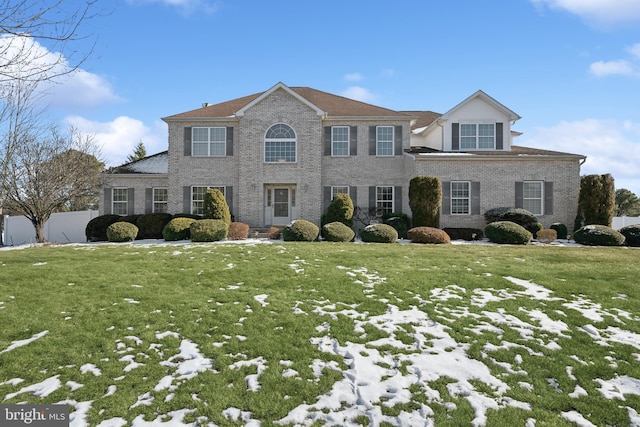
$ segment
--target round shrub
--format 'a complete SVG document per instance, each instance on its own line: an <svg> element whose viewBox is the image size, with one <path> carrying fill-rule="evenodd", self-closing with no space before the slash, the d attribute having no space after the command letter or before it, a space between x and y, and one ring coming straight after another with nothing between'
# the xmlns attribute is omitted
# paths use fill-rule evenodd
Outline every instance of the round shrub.
<svg viewBox="0 0 640 427"><path fill-rule="evenodd" d="M282 232L283 240L286 241L308 241L308 242L317 240L319 233L319 228L314 224L306 220L295 220L283 228Z"/></svg>
<svg viewBox="0 0 640 427"><path fill-rule="evenodd" d="M538 232L544 229L544 226L540 223L534 223L536 224L531 224L525 227L525 229L526 229L532 234L533 238L536 238Z"/></svg>
<svg viewBox="0 0 640 427"><path fill-rule="evenodd" d="M227 237L228 231L228 225L223 220L215 219L203 219L201 220L197 220L191 223L190 230L191 240L194 242L210 242L223 240Z"/></svg>
<svg viewBox="0 0 640 427"><path fill-rule="evenodd" d="M535 230L539 221L537 217L527 210L520 208L497 207L499 208L488 209L484 214L485 219L488 224L495 222L506 221L513 222L527 229L531 226Z"/></svg>
<svg viewBox="0 0 640 427"><path fill-rule="evenodd" d="M485 236L492 242L500 244L526 244L530 243L532 236L531 232L530 232L523 227L511 221L498 221L489 224L485 227L484 232Z"/></svg>
<svg viewBox="0 0 640 427"><path fill-rule="evenodd" d="M171 220L173 216L167 213L153 213L141 215L136 221L136 225L139 229L138 239L161 239L164 227Z"/></svg>
<svg viewBox="0 0 640 427"><path fill-rule="evenodd" d="M349 242L353 240L355 236L355 232L349 227L341 222L335 221L324 225L321 229L321 233L323 238L328 241L337 242Z"/></svg>
<svg viewBox="0 0 640 427"><path fill-rule="evenodd" d="M267 231L267 235L269 239L275 240L279 240L280 239L282 235L282 231L281 229L277 227L271 226Z"/></svg>
<svg viewBox="0 0 640 427"><path fill-rule="evenodd" d="M119 221L112 224L108 226L106 232L108 241L113 242L124 242L131 241L135 240L138 234L139 230L137 226L128 222L123 221Z"/></svg>
<svg viewBox="0 0 640 427"><path fill-rule="evenodd" d="M229 226L228 234L228 238L234 240L244 240L248 238L249 232L249 225L245 223L237 222L232 222Z"/></svg>
<svg viewBox="0 0 640 427"><path fill-rule="evenodd" d="M386 224L371 224L364 228L361 232L361 238L363 242L374 243L395 243L398 238L398 234L396 230L391 226Z"/></svg>
<svg viewBox="0 0 640 427"><path fill-rule="evenodd" d="M625 237L625 245L635 247L640 247L640 224L636 224L627 226L625 226L618 231Z"/></svg>
<svg viewBox="0 0 640 427"><path fill-rule="evenodd" d="M121 216L113 214L107 214L105 215L97 216L89 221L85 229L85 235L88 242L107 241L107 227L116 222L121 220L123 218Z"/></svg>
<svg viewBox="0 0 640 427"><path fill-rule="evenodd" d="M463 240L467 241L482 240L484 236L483 234L483 230L474 228L444 228L443 231L449 235L451 240Z"/></svg>
<svg viewBox="0 0 640 427"><path fill-rule="evenodd" d="M321 217L321 223L322 225L334 222L340 222L349 227L353 227L353 222L354 206L352 200L348 194L338 193L332 200L328 207L326 212Z"/></svg>
<svg viewBox="0 0 640 427"><path fill-rule="evenodd" d="M550 226L550 229L555 230L557 234L557 238L560 239L567 239L568 237L568 229L566 225L561 223L555 223Z"/></svg>
<svg viewBox="0 0 640 427"><path fill-rule="evenodd" d="M407 238L407 234L409 227L409 220L407 215L402 213L390 213L388 214L383 214L382 218L384 223L393 227L398 233L398 238Z"/></svg>
<svg viewBox="0 0 640 427"><path fill-rule="evenodd" d="M163 229L162 234L164 240L169 241L187 240L191 238L190 230L190 225L197 220L193 218L181 217L177 217L168 222Z"/></svg>
<svg viewBox="0 0 640 427"><path fill-rule="evenodd" d="M432 227L414 227L408 231L408 237L411 241L415 243L432 244L448 244L451 240L448 234L444 231L440 229Z"/></svg>
<svg viewBox="0 0 640 427"><path fill-rule="evenodd" d="M543 229L538 231L536 235L536 239L541 243L550 243L557 239L557 234L556 230L552 229Z"/></svg>
<svg viewBox="0 0 640 427"><path fill-rule="evenodd" d="M619 232L614 230L610 227L602 225L592 224L583 227L574 233L574 239L576 243L594 246L620 246L624 244L625 240L625 236Z"/></svg>

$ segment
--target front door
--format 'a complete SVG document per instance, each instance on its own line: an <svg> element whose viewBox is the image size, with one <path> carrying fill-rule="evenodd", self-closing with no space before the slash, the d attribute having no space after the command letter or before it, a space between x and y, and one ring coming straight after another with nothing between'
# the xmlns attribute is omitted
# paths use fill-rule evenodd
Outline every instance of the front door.
<svg viewBox="0 0 640 427"><path fill-rule="evenodd" d="M265 186L265 225L275 225L280 226L289 224L293 220L297 219L298 214L296 204L296 184L270 184Z"/></svg>
<svg viewBox="0 0 640 427"><path fill-rule="evenodd" d="M273 224L281 225L289 223L291 219L290 212L290 188L273 188Z"/></svg>

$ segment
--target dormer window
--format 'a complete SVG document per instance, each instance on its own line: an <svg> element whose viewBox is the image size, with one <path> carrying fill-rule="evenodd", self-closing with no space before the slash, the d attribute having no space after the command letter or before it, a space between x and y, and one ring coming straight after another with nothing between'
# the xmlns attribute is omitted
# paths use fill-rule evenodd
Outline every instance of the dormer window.
<svg viewBox="0 0 640 427"><path fill-rule="evenodd" d="M495 123L483 124L466 124L460 123L460 150L495 150Z"/></svg>

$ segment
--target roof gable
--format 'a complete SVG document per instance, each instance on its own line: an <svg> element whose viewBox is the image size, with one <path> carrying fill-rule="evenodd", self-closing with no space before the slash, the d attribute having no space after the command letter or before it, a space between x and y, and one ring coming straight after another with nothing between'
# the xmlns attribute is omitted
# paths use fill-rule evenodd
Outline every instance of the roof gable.
<svg viewBox="0 0 640 427"><path fill-rule="evenodd" d="M492 107L506 115L512 122L520 119L521 117L517 114L481 90L479 90L474 93L445 113L440 117L444 120L448 119L451 115L469 103L476 98L481 100L492 106Z"/></svg>
<svg viewBox="0 0 640 427"><path fill-rule="evenodd" d="M325 116L326 112L321 109L305 98L287 86L280 82L274 86L254 99L236 112L235 115L242 117L248 109L252 107L268 97L276 91L279 90L283 90L296 99L316 112L317 116Z"/></svg>

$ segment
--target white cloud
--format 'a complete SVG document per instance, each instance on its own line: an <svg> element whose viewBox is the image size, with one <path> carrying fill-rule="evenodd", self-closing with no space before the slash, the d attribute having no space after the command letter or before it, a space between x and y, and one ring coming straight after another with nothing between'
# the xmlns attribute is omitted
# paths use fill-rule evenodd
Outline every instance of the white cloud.
<svg viewBox="0 0 640 427"><path fill-rule="evenodd" d="M360 73L349 73L351 74L347 74L344 76L344 80L353 82L360 81L364 78L363 77Z"/></svg>
<svg viewBox="0 0 640 427"><path fill-rule="evenodd" d="M599 61L591 64L589 69L590 73L598 77L602 77L612 75L620 75L631 76L637 74L637 72L631 63L625 60L617 60L613 61Z"/></svg>
<svg viewBox="0 0 640 427"><path fill-rule="evenodd" d="M611 27L616 24L640 22L640 2L636 0L531 0L534 5L541 7L546 6L552 9L560 9L579 16L590 24L597 26Z"/></svg>
<svg viewBox="0 0 640 427"><path fill-rule="evenodd" d="M364 102L371 103L375 103L377 97L367 89L357 86L351 86L342 92L342 96L352 99Z"/></svg>
<svg viewBox="0 0 640 427"><path fill-rule="evenodd" d="M128 0L130 4L160 4L176 8L187 15L197 12L203 12L207 14L215 13L219 9L218 1L208 0Z"/></svg>
<svg viewBox="0 0 640 427"><path fill-rule="evenodd" d="M638 43L628 48L627 47L627 51L636 59L639 59L640 61L640 43Z"/></svg>
<svg viewBox="0 0 640 427"><path fill-rule="evenodd" d="M616 188L626 188L640 195L640 147L640 124L629 121L622 122L614 120L585 119L580 121L562 122L550 128L540 128L535 130L531 136L517 143L521 145L564 152L586 155L587 159L581 169L581 174L600 174L611 173L616 181Z"/></svg>
<svg viewBox="0 0 640 427"><path fill-rule="evenodd" d="M134 149L138 142L142 141L149 156L167 149L167 128L163 122L157 121L151 129L141 121L125 116L121 116L109 122L99 122L91 121L79 116L72 116L65 119L68 124L77 128L80 132L93 135L97 144L101 149L101 159L109 166L116 166L126 163L127 156L133 153Z"/></svg>

